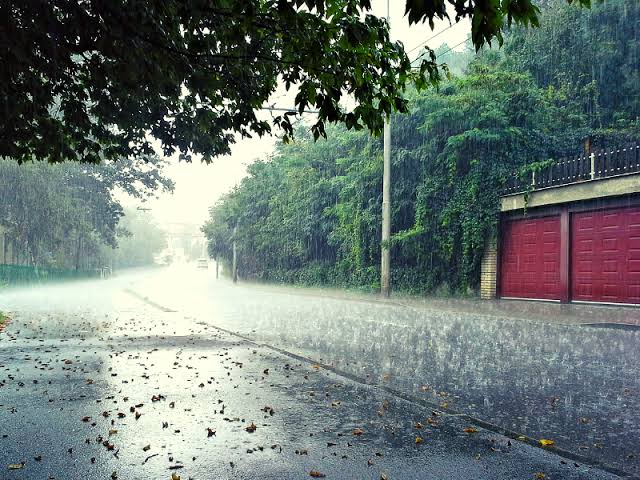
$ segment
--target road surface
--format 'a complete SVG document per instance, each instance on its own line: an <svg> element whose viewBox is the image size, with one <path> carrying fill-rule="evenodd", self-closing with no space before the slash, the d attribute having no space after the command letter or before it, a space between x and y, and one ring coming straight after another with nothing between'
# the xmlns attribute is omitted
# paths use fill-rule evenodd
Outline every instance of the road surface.
<svg viewBox="0 0 640 480"><path fill-rule="evenodd" d="M636 331L521 322L378 303L301 295L216 281L212 273L185 267L124 275L111 280L2 292L0 310L11 312L13 320L0 335L0 468L5 468L2 478L172 478L309 478L320 474L330 478L506 478L615 478L620 469L635 475L638 431ZM568 452L563 456L516 439L521 432L533 439L551 439ZM600 460L611 468L593 467Z"/></svg>

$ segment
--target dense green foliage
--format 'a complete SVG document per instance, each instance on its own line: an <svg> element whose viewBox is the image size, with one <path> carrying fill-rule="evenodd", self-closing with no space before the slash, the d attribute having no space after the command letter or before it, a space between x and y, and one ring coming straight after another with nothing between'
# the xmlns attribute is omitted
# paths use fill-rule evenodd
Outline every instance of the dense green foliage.
<svg viewBox="0 0 640 480"><path fill-rule="evenodd" d="M410 113L393 117L392 220L392 280L395 287L416 292L431 291L442 286L461 293L478 286L480 257L487 240L495 235L499 198L505 180L515 172L534 168L541 162L582 151L584 138L593 137L596 146L614 140L619 142L638 131L634 104L640 93L639 83L625 85L627 97L616 96L616 106L597 105L598 112L615 111L615 115L603 113L594 124L593 105L576 92L585 88L595 91L617 89L617 85L603 84L597 79L581 84L570 76L572 65L567 64L565 74L549 74L547 83L536 77L543 67L536 63L533 69L518 57L529 48L542 48L528 33L515 29L507 39L505 53L485 51L470 64L467 74L443 83L439 89L411 93L409 97ZM252 165L242 183L211 209L211 218L204 230L210 241L210 255L223 261L230 261L233 226L237 226L239 273L243 277L292 282L377 287L379 281L382 168L382 142L362 132L350 132L335 126L328 141L315 142L301 131L295 144L280 145L274 156ZM617 0L598 6L592 16L618 9L626 2ZM583 35L610 35L615 23L607 29L598 23L597 28ZM630 69L638 59L634 52L619 61ZM550 8L570 13L577 9L554 2ZM638 9L628 9L632 23L640 20ZM549 72L560 68L548 56ZM565 43L566 37L558 34L557 41ZM562 43L562 48L570 51L573 46ZM570 31L571 23L561 27Z"/></svg>
<svg viewBox="0 0 640 480"><path fill-rule="evenodd" d="M315 136L324 134L325 122L341 122L350 128L367 128L379 133L384 115L394 110L407 111L402 93L409 80L422 87L439 76L432 52L428 52L418 70L414 71L401 43L390 41L387 21L370 14L370 0L113 0L106 2L56 0L44 1L6 0L0 3L0 16L4 21L0 34L0 64L0 156L22 161L32 160L97 162L104 158L134 157L152 153L152 137L160 141L166 156L178 151L186 158L194 152L207 160L226 152L236 136L264 135L273 125L255 116L281 83L297 86L296 107L301 111L308 107L319 110L318 121L311 127ZM538 24L537 9L530 0L504 1L488 0L406 0L406 11L410 23L449 18L448 11L457 20L470 17L472 42L478 47L496 38L501 44L504 24ZM288 135L292 133L291 115L285 114L273 120ZM339 102L347 94L354 100L353 108L345 109ZM575 0L586 6L590 0Z"/></svg>
<svg viewBox="0 0 640 480"><path fill-rule="evenodd" d="M9 160L0 160L0 233L4 235L3 249L0 253L1 263L17 263L27 265L82 269L87 269L105 265L104 246L115 248L120 229L119 222L124 212L116 193L120 191L141 199L150 195L158 189L172 190L173 183L162 175L163 162L156 158L149 158L144 161L123 160L96 165L29 163L21 165Z"/></svg>
<svg viewBox="0 0 640 480"><path fill-rule="evenodd" d="M515 29L509 41L505 46L506 64L515 70L531 72L538 85L542 87L552 86L566 89L568 95L581 98L583 109L588 116L588 124L591 129L608 128L624 129L640 117L640 98L637 93L640 82L640 32L638 28L640 17L640 2L634 1L608 0L603 3L595 3L591 10L568 8L562 3L550 0L541 15L540 29Z"/></svg>
<svg viewBox="0 0 640 480"><path fill-rule="evenodd" d="M111 256L114 269L146 266L153 265L155 256L166 247L167 243L165 234L154 221L150 215L144 211L129 208L124 210L124 214L118 223L117 248L105 252L105 256Z"/></svg>

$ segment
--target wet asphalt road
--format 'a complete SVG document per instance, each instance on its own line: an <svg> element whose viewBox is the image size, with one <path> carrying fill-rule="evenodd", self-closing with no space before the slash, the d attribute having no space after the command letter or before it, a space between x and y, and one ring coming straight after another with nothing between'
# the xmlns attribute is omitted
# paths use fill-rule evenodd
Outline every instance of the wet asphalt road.
<svg viewBox="0 0 640 480"><path fill-rule="evenodd" d="M427 375L414 364L419 360L429 366L437 337L429 337L431 343L400 346L409 336L422 334L418 324L410 326L404 313L394 313L400 323L386 324L376 317L377 308L388 307L325 299L301 299L233 287L213 279L210 272L161 271L106 281L5 292L0 297L0 310L12 312L13 320L0 335L0 478L120 478L171 478L172 473L186 478L309 478L312 471L330 478L459 479L616 478L612 475L483 429L461 417L395 396L372 384L390 385L400 390L415 387L428 400L461 410L466 397L440 389L434 378L447 380L447 373L431 367L440 377ZM358 374L352 380L316 365L275 351L262 343L279 346ZM446 371L461 383L470 380L452 351L439 360L450 362ZM447 336L453 345L465 343L466 329L451 330ZM125 291L126 287L175 311L164 311ZM245 332L259 343L225 333L212 325ZM562 401L554 409L565 410Z"/></svg>
<svg viewBox="0 0 640 480"><path fill-rule="evenodd" d="M288 290L278 291L215 280L213 272L167 270L130 286L165 305L210 323L332 366L373 384L383 385L535 438L552 438L563 448L633 474L640 475L640 330L557 324L552 317L547 323L523 321L517 318L424 309L394 305L298 295Z"/></svg>

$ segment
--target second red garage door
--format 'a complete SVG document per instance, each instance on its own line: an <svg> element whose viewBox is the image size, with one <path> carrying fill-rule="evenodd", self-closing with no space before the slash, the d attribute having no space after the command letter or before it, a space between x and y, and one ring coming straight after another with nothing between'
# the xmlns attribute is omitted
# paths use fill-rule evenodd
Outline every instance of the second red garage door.
<svg viewBox="0 0 640 480"><path fill-rule="evenodd" d="M503 226L503 235L500 266L500 292L502 297L525 298L556 300L561 299L560 276L560 216L551 216L547 217L507 221Z"/></svg>
<svg viewBox="0 0 640 480"><path fill-rule="evenodd" d="M572 215L571 226L571 284L573 300L584 301L638 304L640 300L640 208L635 207L578 213Z"/></svg>

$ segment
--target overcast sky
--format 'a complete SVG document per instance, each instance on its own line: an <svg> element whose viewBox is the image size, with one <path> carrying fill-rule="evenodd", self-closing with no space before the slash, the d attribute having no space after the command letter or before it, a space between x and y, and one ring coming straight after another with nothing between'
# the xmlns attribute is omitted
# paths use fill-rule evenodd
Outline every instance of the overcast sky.
<svg viewBox="0 0 640 480"><path fill-rule="evenodd" d="M169 159L171 163L166 172L176 183L174 195L162 194L160 198L147 201L144 207L151 208L151 212L161 225L172 223L185 223L202 224L208 216L208 209L222 195L234 187L245 176L246 166L258 158L265 158L273 149L276 139L269 137L259 139L249 139L240 141L232 147L232 155L218 158L210 165L201 164L197 157L192 164L179 163L176 158ZM394 0L391 3L391 31L393 39L401 41L408 52L434 35L443 32L428 43L431 48L436 48L445 42L452 47L465 40L470 28L466 21L449 28L449 22L438 22L433 32L427 24L409 27L408 23L404 16L404 1ZM386 15L386 0L373 0L373 13L380 16ZM277 93L274 97L280 107L292 108L290 96L279 97L283 93ZM420 52L419 48L409 54L412 59Z"/></svg>

